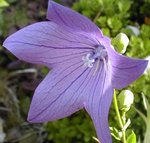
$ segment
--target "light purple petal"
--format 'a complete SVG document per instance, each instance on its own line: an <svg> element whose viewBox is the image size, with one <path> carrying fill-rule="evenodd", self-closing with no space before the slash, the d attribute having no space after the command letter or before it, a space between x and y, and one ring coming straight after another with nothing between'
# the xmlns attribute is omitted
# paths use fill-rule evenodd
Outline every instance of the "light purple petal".
<svg viewBox="0 0 150 143"><path fill-rule="evenodd" d="M61 64L67 60L73 59L74 58L78 56L81 60L83 55L92 50L95 45L95 41L89 38L85 35L77 33L69 29L65 29L65 30L56 24L52 22L41 22L39 23L33 24L22 29L7 38L4 42L3 46L5 47L17 57L22 60L32 63L35 63L44 64L48 66L52 66L59 63Z"/></svg>
<svg viewBox="0 0 150 143"><path fill-rule="evenodd" d="M91 117L95 126L98 138L99 139L101 143L111 143L112 141L109 128L108 121L108 117L109 109L111 104L113 93L113 89L111 85L111 80L109 71L106 71L106 68L104 68L104 64L102 63L100 63L100 69L98 73L93 81L91 81L91 87L88 89L91 91L87 94L87 98L84 105L87 111Z"/></svg>
<svg viewBox="0 0 150 143"><path fill-rule="evenodd" d="M83 103L84 97L87 95L85 94L87 87L88 89L87 84L91 83L89 81L92 76L93 72L91 69L87 68L84 67L82 62L77 58L75 62L75 60L66 62L66 64L57 67L51 71L50 72L43 81L37 88L34 94L30 108L28 119L31 122L42 122L55 120L63 118L70 115L75 112L82 108L83 108Z"/></svg>
<svg viewBox="0 0 150 143"><path fill-rule="evenodd" d="M123 88L127 86L137 79L138 77L142 75L145 70L146 66L147 68L148 61L139 59L130 58L122 55L118 53L111 48L110 40L104 41L103 39L103 46L104 44L107 50L109 59L111 66L112 86L117 89L119 89Z"/></svg>
<svg viewBox="0 0 150 143"><path fill-rule="evenodd" d="M132 83L134 81L143 74L144 71L147 66L147 61L145 60L135 59L126 57L115 52L114 53L112 52L113 55L110 57L111 61L112 78L112 83L114 88L120 89L125 87Z"/></svg>
<svg viewBox="0 0 150 143"><path fill-rule="evenodd" d="M86 17L68 8L54 2L50 0L49 1L49 2L47 14L47 18L52 21L62 26L66 26L72 28L70 29L74 29L74 31L83 32L88 32L89 36L92 35L99 38L102 37L102 33L98 27Z"/></svg>

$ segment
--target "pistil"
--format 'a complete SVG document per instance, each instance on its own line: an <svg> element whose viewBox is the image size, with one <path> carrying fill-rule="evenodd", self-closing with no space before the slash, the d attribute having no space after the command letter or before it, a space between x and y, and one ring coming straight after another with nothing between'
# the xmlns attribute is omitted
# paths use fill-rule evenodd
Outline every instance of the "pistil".
<svg viewBox="0 0 150 143"><path fill-rule="evenodd" d="M107 52L105 48L101 45L99 45L93 52L86 55L87 56L82 57L83 63L84 61L84 66L91 68L92 68L95 62L98 61L97 63L98 63L97 67L100 67L98 65L100 64L100 60L105 60L106 56L107 56Z"/></svg>

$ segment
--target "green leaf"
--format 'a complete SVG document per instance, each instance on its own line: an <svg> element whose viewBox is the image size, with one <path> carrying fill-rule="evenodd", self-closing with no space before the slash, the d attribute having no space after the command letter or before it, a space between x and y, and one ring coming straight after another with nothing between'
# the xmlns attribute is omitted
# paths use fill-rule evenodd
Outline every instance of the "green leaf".
<svg viewBox="0 0 150 143"><path fill-rule="evenodd" d="M128 138L127 139L127 143L136 143L136 136L134 132L132 130L132 132Z"/></svg>
<svg viewBox="0 0 150 143"><path fill-rule="evenodd" d="M115 30L119 30L122 26L122 22L117 18L119 17L110 17L112 18L108 18L107 23L110 28L114 30L115 28Z"/></svg>
<svg viewBox="0 0 150 143"><path fill-rule="evenodd" d="M104 35L109 36L110 36L110 30L107 28L103 28L101 29L104 34Z"/></svg>
<svg viewBox="0 0 150 143"><path fill-rule="evenodd" d="M150 121L150 105L148 101L148 100L144 94L142 94L143 102L145 108L147 112L147 120Z"/></svg>
<svg viewBox="0 0 150 143"><path fill-rule="evenodd" d="M127 1L119 1L118 3L118 7L120 11L121 12L125 13L130 9L131 5L131 1L129 0L125 0Z"/></svg>
<svg viewBox="0 0 150 143"><path fill-rule="evenodd" d="M4 0L0 0L0 7L6 7L10 5Z"/></svg>
<svg viewBox="0 0 150 143"><path fill-rule="evenodd" d="M122 135L122 134L119 130L114 127L110 127L111 134L116 140L121 141Z"/></svg>
<svg viewBox="0 0 150 143"><path fill-rule="evenodd" d="M142 117L145 122L146 124L147 122L147 118L146 117L141 111L134 107L135 111Z"/></svg>
<svg viewBox="0 0 150 143"><path fill-rule="evenodd" d="M141 34L143 38L150 38L150 33L149 35L150 31L150 26L143 24L141 28Z"/></svg>
<svg viewBox="0 0 150 143"><path fill-rule="evenodd" d="M98 18L96 22L97 25L101 27L106 27L107 25L107 17L106 16L102 16Z"/></svg>

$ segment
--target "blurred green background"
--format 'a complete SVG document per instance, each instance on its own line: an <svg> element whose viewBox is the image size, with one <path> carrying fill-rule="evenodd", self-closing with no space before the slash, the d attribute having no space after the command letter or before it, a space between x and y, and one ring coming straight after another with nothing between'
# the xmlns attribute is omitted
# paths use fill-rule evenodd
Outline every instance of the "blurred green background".
<svg viewBox="0 0 150 143"><path fill-rule="evenodd" d="M33 93L36 87L44 77L48 71L48 68L38 65L32 65L24 62L17 59L5 49L2 46L4 39L11 34L27 25L40 21L45 21L48 0L0 0L0 142L11 143L63 143L97 143L92 137L96 136L94 128L91 119L84 110L77 113L68 118L53 122L41 124L29 124L26 119L29 107ZM130 40L128 48L125 54L130 57L147 58L150 54L150 0L58 0L56 1L75 10L88 17L101 28L104 34L112 38L116 36L118 33L123 32L127 34ZM127 117L131 119L131 124L127 132L131 133L131 128L135 132L137 139L143 141L145 132L147 127L140 115L135 111L134 106L136 108L146 115L147 113L142 100L142 94L150 101L150 72L145 73L138 80L128 87L134 94L135 98L133 106L127 114ZM117 120L113 105L112 105L109 117L109 125L117 128ZM115 143L119 142L113 137Z"/></svg>

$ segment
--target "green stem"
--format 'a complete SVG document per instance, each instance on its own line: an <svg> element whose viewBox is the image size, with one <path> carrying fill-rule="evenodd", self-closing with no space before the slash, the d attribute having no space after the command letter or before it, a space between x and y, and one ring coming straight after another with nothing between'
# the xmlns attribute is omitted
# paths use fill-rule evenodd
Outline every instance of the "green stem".
<svg viewBox="0 0 150 143"><path fill-rule="evenodd" d="M122 111L122 121L124 126L126 123L126 114L125 116L126 112L124 111Z"/></svg>
<svg viewBox="0 0 150 143"><path fill-rule="evenodd" d="M149 121L147 121L146 126L147 130L146 128L145 138L144 136L144 142L142 143L149 143L150 141L150 126Z"/></svg>
<svg viewBox="0 0 150 143"><path fill-rule="evenodd" d="M125 130L122 130L122 139L123 143L126 143L126 139Z"/></svg>
<svg viewBox="0 0 150 143"><path fill-rule="evenodd" d="M119 111L117 99L116 94L114 89L114 105L117 116L119 123L120 129L121 127L122 135L122 142L125 143L126 143L126 138L125 131L123 127L124 127L123 121L121 119L120 112Z"/></svg>

